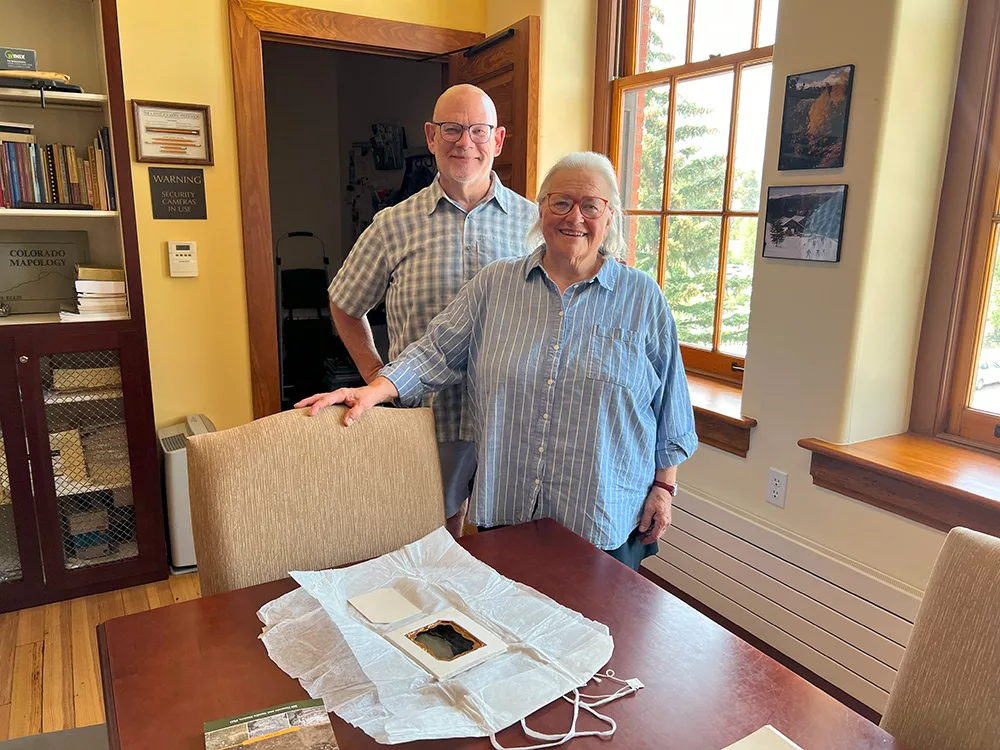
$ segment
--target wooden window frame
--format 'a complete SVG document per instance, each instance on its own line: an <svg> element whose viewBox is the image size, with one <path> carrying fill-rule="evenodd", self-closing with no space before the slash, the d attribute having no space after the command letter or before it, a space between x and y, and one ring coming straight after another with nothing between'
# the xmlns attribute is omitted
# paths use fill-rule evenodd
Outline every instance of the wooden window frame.
<svg viewBox="0 0 1000 750"><path fill-rule="evenodd" d="M736 217L759 218L759 211L740 211L731 208L738 112L742 70L746 68L771 62L774 46L758 47L762 0L755 0L751 48L737 53L695 62L691 61L696 0L689 0L686 54L684 63L670 68L637 73L638 64L637 55L641 0L598 0L598 41L595 89L594 149L608 153L617 170L621 158L620 149L623 97L628 91L666 84L670 85L668 127L672 129L665 151L663 203L659 209L627 209L622 212L630 216L656 216L660 218L660 239L657 280L662 287L666 263L668 224L671 217L699 215L719 217L721 222L714 323L711 349L682 345L681 349L686 369L742 386L744 358L720 351L722 308L725 290L730 218ZM672 128L674 123L677 83L715 73L732 71L734 76L728 148L722 206L717 210L690 210L674 209L669 206L673 150Z"/></svg>
<svg viewBox="0 0 1000 750"><path fill-rule="evenodd" d="M915 372L909 431L1000 453L1000 417L967 406L972 392L996 243L1000 238L1000 6L990 0L969 0L949 144Z"/></svg>

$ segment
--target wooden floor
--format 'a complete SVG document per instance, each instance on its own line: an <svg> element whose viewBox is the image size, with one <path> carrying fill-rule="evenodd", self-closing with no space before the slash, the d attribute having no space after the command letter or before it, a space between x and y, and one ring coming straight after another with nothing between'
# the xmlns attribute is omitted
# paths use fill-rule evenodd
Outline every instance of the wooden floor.
<svg viewBox="0 0 1000 750"><path fill-rule="evenodd" d="M103 723L104 717L99 661L97 652L96 625L110 619L200 597L198 574L192 573L151 584L52 604L0 615L0 741L29 735Z"/></svg>

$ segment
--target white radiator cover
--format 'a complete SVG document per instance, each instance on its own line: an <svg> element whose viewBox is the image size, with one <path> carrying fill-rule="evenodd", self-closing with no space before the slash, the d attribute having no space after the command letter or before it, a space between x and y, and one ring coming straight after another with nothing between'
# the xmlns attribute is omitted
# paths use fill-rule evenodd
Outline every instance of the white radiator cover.
<svg viewBox="0 0 1000 750"><path fill-rule="evenodd" d="M675 499L672 524L661 541L659 554L644 561L646 568L880 713L884 710L923 592L722 502L682 489Z"/></svg>

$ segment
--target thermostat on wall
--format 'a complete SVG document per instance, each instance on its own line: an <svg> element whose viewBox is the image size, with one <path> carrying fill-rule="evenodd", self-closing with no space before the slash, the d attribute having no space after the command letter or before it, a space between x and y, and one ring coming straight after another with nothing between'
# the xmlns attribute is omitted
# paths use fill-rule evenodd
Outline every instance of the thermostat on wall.
<svg viewBox="0 0 1000 750"><path fill-rule="evenodd" d="M197 251L196 243L192 241L186 242L169 241L168 246L169 267L170 277L198 277Z"/></svg>

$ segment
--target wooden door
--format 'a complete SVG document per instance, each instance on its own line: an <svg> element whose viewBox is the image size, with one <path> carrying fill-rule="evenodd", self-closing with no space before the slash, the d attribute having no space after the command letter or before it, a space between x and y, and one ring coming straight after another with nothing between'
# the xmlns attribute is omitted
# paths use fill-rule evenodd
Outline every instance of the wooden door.
<svg viewBox="0 0 1000 750"><path fill-rule="evenodd" d="M505 185L531 200L535 198L536 188L538 121L539 52L540 29L538 16L528 16L507 29L496 34L467 52L452 54L449 59L449 84L470 83L482 88L495 102L498 113L498 123L506 128L506 141L501 155L496 159L494 168Z"/></svg>
<svg viewBox="0 0 1000 750"><path fill-rule="evenodd" d="M34 512L27 450L17 382L16 353L13 338L0 339L0 612L16 609L33 604L44 586L36 520Z"/></svg>
<svg viewBox="0 0 1000 750"><path fill-rule="evenodd" d="M110 331L27 338L18 342L18 382L30 456L33 492L45 578L45 599L52 600L165 578L167 571L163 513L144 339L139 332Z"/></svg>

